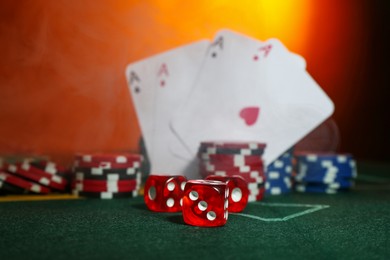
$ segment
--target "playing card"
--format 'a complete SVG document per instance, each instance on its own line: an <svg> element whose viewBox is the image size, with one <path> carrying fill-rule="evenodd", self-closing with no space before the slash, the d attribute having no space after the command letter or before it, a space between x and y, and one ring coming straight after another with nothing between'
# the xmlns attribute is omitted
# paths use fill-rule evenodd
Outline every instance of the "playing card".
<svg viewBox="0 0 390 260"><path fill-rule="evenodd" d="M156 77L151 76L157 74L159 63L157 62L158 56L153 56L153 57L142 60L128 65L125 72L130 93L133 101L143 137L148 155L149 159L151 157L153 132L154 126L154 113L155 95Z"/></svg>
<svg viewBox="0 0 390 260"><path fill-rule="evenodd" d="M151 171L155 174L181 174L193 166L187 161L180 160L171 153L169 149L169 144L175 137L170 129L169 122L172 114L177 108L183 97L187 96L204 58L209 43L206 39L194 43L182 46L137 62L128 65L126 69L126 74L131 94L144 139L146 148L151 164Z"/></svg>
<svg viewBox="0 0 390 260"><path fill-rule="evenodd" d="M180 141L180 136L177 136L174 129L171 124L171 131L175 134L176 138L170 141L170 152L180 159L188 162L188 161L193 159L193 155L186 147L183 142ZM285 46L284 47L282 43L275 39L273 39L274 45L276 45L276 49L279 48L280 54L283 55L288 55L291 62L296 63L295 67L300 67L303 71L306 67L306 63L305 59L301 56L297 54L289 52ZM209 47L208 55L216 59L218 52L223 50L224 41L224 37L222 37L223 31L221 31L213 42ZM261 53L268 53L270 50L269 44L258 48L258 53L253 55L253 59L257 59ZM246 38L244 39L249 41L248 37L237 34L237 36Z"/></svg>
<svg viewBox="0 0 390 260"><path fill-rule="evenodd" d="M170 150L170 145L177 137L173 135L169 124L173 113L176 112L183 99L187 97L202 64L204 60L207 49L210 43L208 40L203 40L180 47L158 56L155 60L158 66L155 90L155 100L154 104L155 108L153 137L152 141L153 145L151 156L152 160L152 171L155 173L164 173L181 174L195 171L188 169L191 163L181 160L172 154ZM186 150L182 149L184 153L188 153ZM180 151L174 151L180 154Z"/></svg>
<svg viewBox="0 0 390 260"><path fill-rule="evenodd" d="M269 164L281 154L333 113L333 103L304 69L305 65L298 57L293 55L278 41L274 39L263 42L229 31L225 30L217 34L213 43L208 50L204 64L201 71L191 92L171 121L171 127L180 141L194 158L200 142L206 140L217 140L258 141L267 143L267 148L264 155L265 164Z"/></svg>

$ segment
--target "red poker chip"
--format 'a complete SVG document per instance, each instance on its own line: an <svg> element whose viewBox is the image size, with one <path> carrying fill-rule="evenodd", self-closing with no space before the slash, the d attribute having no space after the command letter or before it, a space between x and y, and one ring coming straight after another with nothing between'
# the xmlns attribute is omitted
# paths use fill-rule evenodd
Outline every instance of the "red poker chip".
<svg viewBox="0 0 390 260"><path fill-rule="evenodd" d="M103 162L121 164L130 164L134 162L142 162L143 158L142 155L138 154L126 153L120 153L101 154L95 153L97 154L76 154L75 156L75 160L78 161L88 163L93 163L91 162L99 163Z"/></svg>
<svg viewBox="0 0 390 260"><path fill-rule="evenodd" d="M252 202L262 200L264 196L265 192L265 185L262 184L248 183L249 194L248 198L248 202Z"/></svg>
<svg viewBox="0 0 390 260"><path fill-rule="evenodd" d="M0 194L23 194L29 192L25 189L11 184L5 182L0 179Z"/></svg>
<svg viewBox="0 0 390 260"><path fill-rule="evenodd" d="M57 175L67 178L65 177L69 177L69 172L71 172L67 168L57 164L57 163L50 161L40 161L38 162L34 162L30 163L30 164L39 169L40 169L46 173L48 173L53 175Z"/></svg>
<svg viewBox="0 0 390 260"><path fill-rule="evenodd" d="M107 199L126 198L133 198L138 196L138 192L137 191L127 192L90 192L73 190L73 194L80 197L90 198Z"/></svg>
<svg viewBox="0 0 390 260"><path fill-rule="evenodd" d="M126 163L118 163L106 161L96 162L95 161L91 162L87 162L80 160L75 160L74 165L75 168L91 168L110 169L116 169L135 168L139 168L141 165L141 161L134 161Z"/></svg>
<svg viewBox="0 0 390 260"><path fill-rule="evenodd" d="M201 163L206 164L224 167L242 168L249 167L254 167L263 168L264 166L264 161L262 160L254 161L256 160L250 161L246 161L238 160L234 161L228 160L225 161L212 159L210 160L200 160Z"/></svg>
<svg viewBox="0 0 390 260"><path fill-rule="evenodd" d="M7 171L15 175L17 175L21 177L48 187L56 189L62 191L66 189L66 182L65 184L61 184L55 181L53 181L53 178L49 178L46 176L30 170L26 170L21 167L21 166L10 164L7 168L6 167Z"/></svg>
<svg viewBox="0 0 390 260"><path fill-rule="evenodd" d="M71 183L74 184L81 184L85 186L108 186L112 185L123 186L131 186L138 183L136 179L132 180L115 180L117 181L109 180L93 180L85 179L83 180L75 180Z"/></svg>
<svg viewBox="0 0 390 260"><path fill-rule="evenodd" d="M142 176L141 177L141 172L138 172L134 174L130 175L118 173L105 173L101 175L99 175L89 174L84 172L76 171L73 176L74 179L82 181L83 180L94 180L109 181L128 180L133 180L135 179L140 180Z"/></svg>
<svg viewBox="0 0 390 260"><path fill-rule="evenodd" d="M259 201L263 199L265 194L265 188L261 188L260 190L259 188L259 193L254 197L256 197L256 201Z"/></svg>
<svg viewBox="0 0 390 260"><path fill-rule="evenodd" d="M200 175L204 177L211 175L230 176L238 175L243 177L246 181L251 182L265 182L266 178L266 176L264 172L258 171L245 172L231 171L207 171L203 169L200 169Z"/></svg>
<svg viewBox="0 0 390 260"><path fill-rule="evenodd" d="M201 148L202 147L211 147L222 148L241 149L265 149L266 145L267 144L253 141L205 141L200 143Z"/></svg>
<svg viewBox="0 0 390 260"><path fill-rule="evenodd" d="M40 194L45 194L50 193L51 190L48 188L43 186L36 183L31 182L11 174L1 171L0 174L0 179L5 182L10 184L24 189L28 191Z"/></svg>
<svg viewBox="0 0 390 260"><path fill-rule="evenodd" d="M49 173L42 170L34 166L29 163L16 163L15 165L20 168L24 170L49 179L53 182L60 184L65 186L66 185L68 181L64 178L61 176L54 174Z"/></svg>
<svg viewBox="0 0 390 260"><path fill-rule="evenodd" d="M138 189L137 182L136 184L135 182L130 185L119 186L113 185L100 186L96 185L97 186L91 185L85 185L81 183L73 183L72 186L73 191L95 192L130 192L134 191Z"/></svg>
<svg viewBox="0 0 390 260"><path fill-rule="evenodd" d="M209 162L204 161L199 163L199 168L208 171L229 171L244 172L259 171L264 172L264 167L262 163L257 165L253 164L248 165L236 166L226 163L227 164L222 163L218 163L214 164L210 162Z"/></svg>
<svg viewBox="0 0 390 260"><path fill-rule="evenodd" d="M265 190L265 185L260 185L248 184L249 194L248 202L258 201L259 200L263 199L263 198L265 194L266 188Z"/></svg>
<svg viewBox="0 0 390 260"><path fill-rule="evenodd" d="M247 173L243 173L224 171L208 172L204 171L200 171L200 175L204 177L205 178L208 176L212 175L225 176L240 176L249 183L265 184L266 178L264 174L255 171Z"/></svg>
<svg viewBox="0 0 390 260"><path fill-rule="evenodd" d="M241 155L221 154L209 154L205 157L201 158L202 160L217 163L230 163L235 166L246 165L252 164L255 165L259 165L263 164L263 160L260 156L252 155Z"/></svg>

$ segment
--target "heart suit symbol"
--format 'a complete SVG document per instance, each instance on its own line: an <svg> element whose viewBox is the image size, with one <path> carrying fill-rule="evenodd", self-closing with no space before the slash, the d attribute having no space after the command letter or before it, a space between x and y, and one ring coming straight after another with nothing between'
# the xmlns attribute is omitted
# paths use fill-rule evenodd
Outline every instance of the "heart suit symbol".
<svg viewBox="0 0 390 260"><path fill-rule="evenodd" d="M246 125L250 126L256 123L257 120L259 115L260 108L258 107L246 107L240 110L239 116L245 121Z"/></svg>

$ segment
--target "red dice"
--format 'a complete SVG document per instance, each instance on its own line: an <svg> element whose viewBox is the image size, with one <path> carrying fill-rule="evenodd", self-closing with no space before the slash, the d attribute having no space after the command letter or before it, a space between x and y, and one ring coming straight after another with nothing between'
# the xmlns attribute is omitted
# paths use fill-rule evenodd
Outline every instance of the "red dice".
<svg viewBox="0 0 390 260"><path fill-rule="evenodd" d="M190 225L208 227L223 226L227 222L228 216L228 203L229 189L225 182L208 180L189 180L185 186L182 209L184 222Z"/></svg>
<svg viewBox="0 0 390 260"><path fill-rule="evenodd" d="M228 200L229 200L229 204L228 211L231 212L242 212L245 208L247 204L248 200L249 193L248 186L247 182L240 176L236 175L232 176L226 176L210 175L206 177L206 180L213 180L226 182L229 189L230 193Z"/></svg>
<svg viewBox="0 0 390 260"><path fill-rule="evenodd" d="M145 184L144 191L144 200L148 208L153 211L162 212L177 212L181 211L182 207L182 197L184 192L184 188L186 184L186 178L178 175L174 176L160 175L150 175L147 180Z"/></svg>

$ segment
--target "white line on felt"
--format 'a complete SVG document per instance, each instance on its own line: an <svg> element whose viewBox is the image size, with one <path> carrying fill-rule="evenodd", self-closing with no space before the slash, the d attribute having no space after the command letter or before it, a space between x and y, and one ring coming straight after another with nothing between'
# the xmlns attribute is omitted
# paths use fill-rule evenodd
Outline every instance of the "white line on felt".
<svg viewBox="0 0 390 260"><path fill-rule="evenodd" d="M311 208L297 213L292 214L282 218L265 218L253 215L242 213L234 213L234 215L236 215L250 218L262 221L268 222L272 222L285 221L301 216L315 212L330 207L329 205L324 205L300 204L296 204L276 203L271 203L257 202L255 203L259 204L263 206L278 207L309 207Z"/></svg>
<svg viewBox="0 0 390 260"><path fill-rule="evenodd" d="M267 206L274 207L274 206L279 207L325 207L325 208L329 207L329 205L313 204L305 204L287 203L276 203L258 202L251 202L254 203L259 204L263 206Z"/></svg>
<svg viewBox="0 0 390 260"><path fill-rule="evenodd" d="M290 219L298 217L304 215L312 213L326 208L327 208L331 207L327 205L321 205L323 206L314 207L310 209L290 215L283 218L282 221L286 221Z"/></svg>

